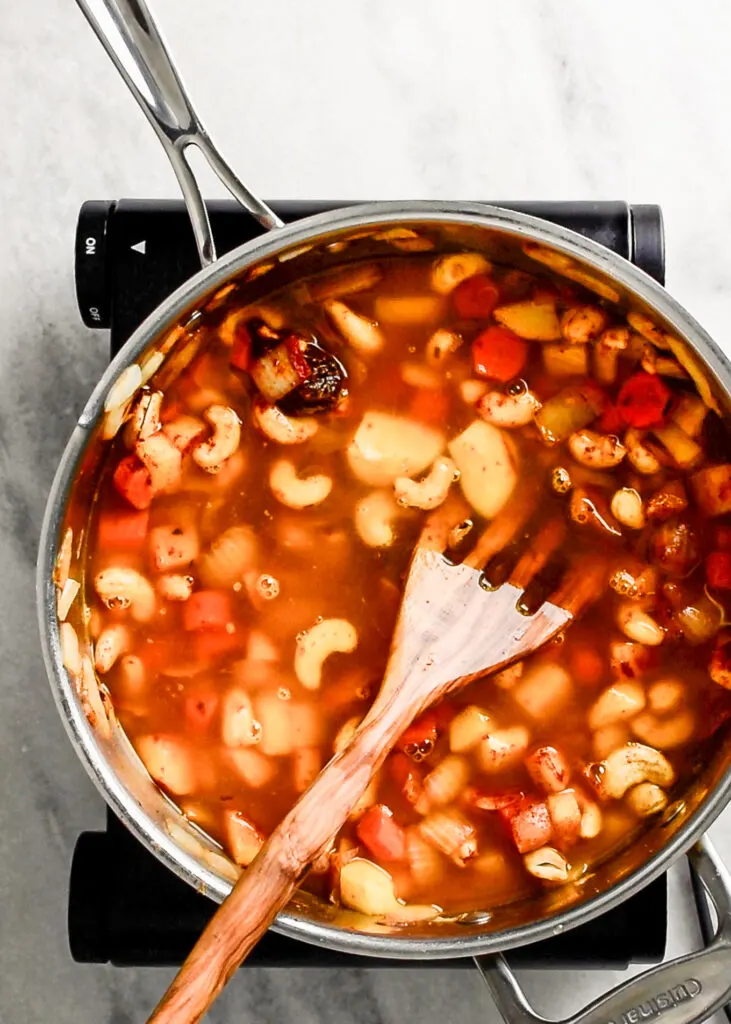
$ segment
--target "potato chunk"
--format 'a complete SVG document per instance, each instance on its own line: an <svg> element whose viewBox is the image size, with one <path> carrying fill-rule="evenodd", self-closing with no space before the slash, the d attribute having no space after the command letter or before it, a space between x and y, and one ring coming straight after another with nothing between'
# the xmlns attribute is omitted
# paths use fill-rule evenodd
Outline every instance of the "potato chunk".
<svg viewBox="0 0 731 1024"><path fill-rule="evenodd" d="M398 476L412 477L426 470L434 461L443 449L445 439L442 432L410 419L376 411L370 411L365 414L347 451L348 462L353 473L361 480L373 487L390 486Z"/></svg>
<svg viewBox="0 0 731 1024"><path fill-rule="evenodd" d="M478 513L488 519L493 519L503 507L512 493L517 481L517 473L512 454L501 430L485 421L477 420L448 444L449 451L460 472L460 484L466 499Z"/></svg>

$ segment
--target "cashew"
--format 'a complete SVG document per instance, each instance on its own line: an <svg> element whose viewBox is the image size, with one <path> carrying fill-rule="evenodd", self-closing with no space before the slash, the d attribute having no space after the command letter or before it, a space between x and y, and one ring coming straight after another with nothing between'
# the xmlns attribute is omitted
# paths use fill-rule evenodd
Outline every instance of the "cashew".
<svg viewBox="0 0 731 1024"><path fill-rule="evenodd" d="M269 405L262 397L257 397L253 404L252 413L253 422L264 436L280 444L290 445L303 443L312 438L319 429L319 425L315 417L290 417L286 415L275 405Z"/></svg>
<svg viewBox="0 0 731 1024"><path fill-rule="evenodd" d="M188 600L191 595L194 581L192 576L179 574L168 574L158 578L155 585L158 593L163 599L170 601L182 602Z"/></svg>
<svg viewBox="0 0 731 1024"><path fill-rule="evenodd" d="M609 578L609 585L619 596L634 600L641 600L657 593L659 586L659 573L656 567L646 566L637 571L624 568L617 569Z"/></svg>
<svg viewBox="0 0 731 1024"><path fill-rule="evenodd" d="M482 254L474 252L464 252L442 256L435 261L431 274L431 287L435 292L445 295L450 293L463 281L479 273L488 273L491 269L491 264Z"/></svg>
<svg viewBox="0 0 731 1024"><path fill-rule="evenodd" d="M673 710L684 702L686 688L683 682L677 679L671 678L657 680L648 688L648 706L655 713L664 714Z"/></svg>
<svg viewBox="0 0 731 1024"><path fill-rule="evenodd" d="M333 299L325 302L323 308L334 325L343 337L355 351L362 355L369 355L377 353L382 349L385 342L384 334L376 321L355 312L341 301Z"/></svg>
<svg viewBox="0 0 731 1024"><path fill-rule="evenodd" d="M509 428L522 427L533 421L534 415L540 409L542 404L534 393L525 387L518 394L507 394L497 391L488 392L478 401L476 411L481 418L498 427Z"/></svg>
<svg viewBox="0 0 731 1024"><path fill-rule="evenodd" d="M564 882L569 878L569 864L565 857L555 848L546 846L524 855L523 860L526 870L535 877L545 881Z"/></svg>
<svg viewBox="0 0 731 1024"><path fill-rule="evenodd" d="M664 631L657 621L635 603L625 602L619 605L617 613L617 624L624 634L631 640L650 646L657 646L662 644L665 635Z"/></svg>
<svg viewBox="0 0 731 1024"><path fill-rule="evenodd" d="M594 375L601 384L612 384L616 379L620 352L624 351L628 346L630 334L629 329L625 327L615 326L604 330L594 346Z"/></svg>
<svg viewBox="0 0 731 1024"><path fill-rule="evenodd" d="M461 346L464 340L456 332L441 328L432 334L427 342L425 352L426 362L433 367L439 367L449 355L453 355Z"/></svg>
<svg viewBox="0 0 731 1024"><path fill-rule="evenodd" d="M146 391L140 394L129 419L125 425L123 436L124 442L128 448L133 449L138 440L143 440L160 429L160 415L163 397L163 393L159 391L150 392Z"/></svg>
<svg viewBox="0 0 731 1024"><path fill-rule="evenodd" d="M644 475L652 475L660 471L661 467L660 461L648 446L643 444L644 432L630 427L625 433L624 439L628 460L637 471Z"/></svg>
<svg viewBox="0 0 731 1024"><path fill-rule="evenodd" d="M394 483L394 493L397 503L402 506L418 508L424 510L433 510L445 501L451 485L458 476L456 465L450 457L440 456L433 464L427 476L420 481L414 481L407 477L397 477Z"/></svg>
<svg viewBox="0 0 731 1024"><path fill-rule="evenodd" d="M393 521L399 510L392 494L384 490L374 490L356 502L354 517L356 531L362 540L367 546L377 548L390 546L394 540L394 534Z"/></svg>
<svg viewBox="0 0 731 1024"><path fill-rule="evenodd" d="M588 724L590 729L594 731L632 717L642 711L645 705L645 692L641 684L631 681L617 682L605 689L590 709L588 715Z"/></svg>
<svg viewBox="0 0 731 1024"><path fill-rule="evenodd" d="M332 487L332 478L324 474L316 474L309 477L301 478L297 474L293 463L285 459L280 459L271 466L269 477L269 482L273 495L283 504L294 509L302 509L322 503L330 494Z"/></svg>
<svg viewBox="0 0 731 1024"><path fill-rule="evenodd" d="M164 432L160 431L135 442L135 452L147 469L150 477L152 487L155 492L168 492L173 490L179 485L182 474L182 455Z"/></svg>
<svg viewBox="0 0 731 1024"><path fill-rule="evenodd" d="M241 437L241 422L234 410L229 407L221 405L211 405L204 413L204 417L214 430L211 437L195 446L192 452L192 458L201 469L213 474L219 472L223 465L238 449Z"/></svg>
<svg viewBox="0 0 731 1024"><path fill-rule="evenodd" d="M660 812L667 806L668 800L667 795L661 787L649 782L643 782L629 790L626 796L626 801L629 807L640 817L647 817Z"/></svg>
<svg viewBox="0 0 731 1024"><path fill-rule="evenodd" d="M601 832L603 824L603 815L601 810L596 802L588 798L582 790L576 789L574 792L581 811L581 819L579 833L580 838L585 839L591 839L596 837Z"/></svg>
<svg viewBox="0 0 731 1024"><path fill-rule="evenodd" d="M347 620L334 618L321 620L298 637L294 662L294 668L297 678L306 689L317 690L321 684L322 667L326 659L333 653L350 653L357 647L358 635L354 626Z"/></svg>
<svg viewBox="0 0 731 1024"><path fill-rule="evenodd" d="M140 622L148 621L153 617L156 607L155 591L147 579L134 569L120 567L107 569L98 573L94 580L94 586L102 602L111 610L129 610L133 619Z"/></svg>
<svg viewBox="0 0 731 1024"><path fill-rule="evenodd" d="M648 744L663 750L673 749L683 745L692 737L695 727L695 719L693 713L686 708L669 718L660 718L650 712L646 712L636 717L631 724L632 731L637 738Z"/></svg>
<svg viewBox="0 0 731 1024"><path fill-rule="evenodd" d="M672 785L675 779L675 773L672 766L662 753L652 747L637 743L630 743L613 751L603 761L591 766L590 779L593 783L599 796L605 799L621 799L630 788L643 782L649 782L666 788Z"/></svg>
<svg viewBox="0 0 731 1024"><path fill-rule="evenodd" d="M568 446L573 458L582 465L595 469L608 469L616 467L625 457L627 450L615 435L602 434L589 429L585 429L574 433L568 438Z"/></svg>
<svg viewBox="0 0 731 1024"><path fill-rule="evenodd" d="M533 781L546 793L558 793L565 789L568 783L571 772L569 764L564 754L553 746L544 745L533 751L525 760L525 765Z"/></svg>
<svg viewBox="0 0 731 1024"><path fill-rule="evenodd" d="M611 500L610 509L615 518L623 525L631 529L641 530L646 524L646 517L642 499L639 493L633 488L626 487L617 489Z"/></svg>
<svg viewBox="0 0 731 1024"><path fill-rule="evenodd" d="M129 630L122 624L114 624L103 629L96 642L94 654L94 665L98 674L106 674L114 665L120 656L124 654L131 648L131 638Z"/></svg>
<svg viewBox="0 0 731 1024"><path fill-rule="evenodd" d="M197 440L205 433L206 427L202 420L186 414L182 414L166 422L162 428L163 432L181 453L186 454Z"/></svg>
<svg viewBox="0 0 731 1024"><path fill-rule="evenodd" d="M564 339L571 344L586 344L593 341L599 336L606 326L608 318L607 313L600 306L588 305L583 305L567 309L562 316L560 321L561 333Z"/></svg>

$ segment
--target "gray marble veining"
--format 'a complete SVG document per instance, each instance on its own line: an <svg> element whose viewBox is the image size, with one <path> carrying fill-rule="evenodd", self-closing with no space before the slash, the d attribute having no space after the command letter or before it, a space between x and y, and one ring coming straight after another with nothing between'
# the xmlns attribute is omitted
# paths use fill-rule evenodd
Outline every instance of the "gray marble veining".
<svg viewBox="0 0 731 1024"><path fill-rule="evenodd" d="M729 132L731 7L720 0L697 4L616 0L610 5L574 0L525 0L520 4L462 0L365 0L232 4L222 0L155 0L157 11L201 114L228 158L263 196L275 197L616 198L661 202L667 219L669 286L724 345L731 303L731 136ZM0 470L0 651L0 1024L136 1024L152 1006L170 972L73 965L65 943L65 904L69 860L78 832L102 824L102 805L73 754L52 705L38 648L33 589L35 550L45 496L66 436L105 362L104 339L81 327L73 294L72 245L77 208L85 198L176 195L175 183L155 140L71 0L38 0L33 4L4 4L0 42ZM458 1024L497 1018L476 975L438 967L404 971L247 971L239 976L208 1017L215 1023L301 1020L307 1024L400 1024L404 1020ZM564 1013L608 985L611 976L569 972L526 976L526 984L540 1006ZM683 868L672 874L672 952L680 952L698 941ZM731 819L727 812L712 833L731 860Z"/></svg>

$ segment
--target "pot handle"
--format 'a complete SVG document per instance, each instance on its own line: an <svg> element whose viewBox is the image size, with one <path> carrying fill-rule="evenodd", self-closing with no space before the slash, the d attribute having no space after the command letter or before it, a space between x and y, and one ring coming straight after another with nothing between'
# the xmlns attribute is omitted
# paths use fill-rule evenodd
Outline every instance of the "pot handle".
<svg viewBox="0 0 731 1024"><path fill-rule="evenodd" d="M205 267L217 258L207 210L197 181L186 155L189 146L196 146L204 155L213 171L237 201L266 229L284 226L282 220L243 184L216 149L194 110L155 22L144 0L77 0L78 5L158 135L178 180L190 218L201 263Z"/></svg>
<svg viewBox="0 0 731 1024"><path fill-rule="evenodd" d="M637 1024L662 1018L662 1024L695 1024L706 1019L726 1003L731 995L731 877L710 842L704 838L692 848L689 857L715 907L718 920L716 935L712 944L703 950L685 955L642 974L621 985L583 1009L554 1024ZM503 1018L511 1024L546 1024L547 1019L536 1013L528 1002L517 980L502 955L475 957L476 963Z"/></svg>

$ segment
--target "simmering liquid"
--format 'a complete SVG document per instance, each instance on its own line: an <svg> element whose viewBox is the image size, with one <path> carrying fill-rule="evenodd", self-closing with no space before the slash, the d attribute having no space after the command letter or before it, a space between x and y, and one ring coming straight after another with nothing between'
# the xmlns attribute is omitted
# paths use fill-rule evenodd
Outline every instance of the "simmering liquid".
<svg viewBox="0 0 731 1024"><path fill-rule="evenodd" d="M255 308L241 309L235 289L202 321L203 345L184 372L158 392L153 376L111 447L96 504L90 547L96 665L126 732L155 781L242 866L361 720L379 688L412 550L429 516L441 516L451 529L447 557L457 562L472 552L490 586L514 577L524 586L527 611L580 574L586 586L583 614L558 639L527 660L474 683L413 723L305 885L338 902L402 922L508 903L538 888L578 879L666 808L692 776L704 745L731 712L723 621L731 585L731 466L724 464L725 433L657 328L639 318L628 324L604 300L572 283L497 266L475 253L438 258L428 254L356 265L273 294Z"/></svg>

